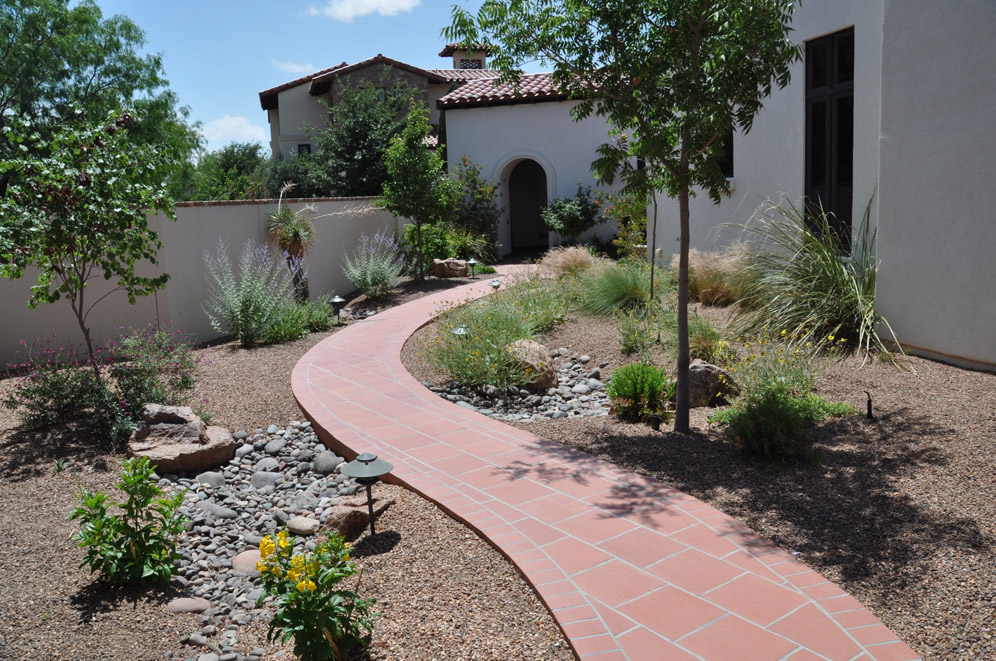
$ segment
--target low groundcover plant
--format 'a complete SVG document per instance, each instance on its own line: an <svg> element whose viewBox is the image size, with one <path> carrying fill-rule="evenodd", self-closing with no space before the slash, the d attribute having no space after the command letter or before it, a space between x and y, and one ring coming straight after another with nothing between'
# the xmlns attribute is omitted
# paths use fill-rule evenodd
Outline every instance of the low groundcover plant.
<svg viewBox="0 0 996 661"><path fill-rule="evenodd" d="M359 573L349 555L350 545L336 532L326 535L326 539L317 545L313 552L294 553L293 544L286 531L280 531L274 536L263 537L259 546L261 560L256 564L263 581L264 595L260 597L259 604L269 594L277 599L277 610L271 622L268 634L270 642L279 637L285 643L293 637L294 653L305 661L345 660L367 647L375 613L369 613L374 599L362 599L353 591L337 588L340 582Z"/></svg>

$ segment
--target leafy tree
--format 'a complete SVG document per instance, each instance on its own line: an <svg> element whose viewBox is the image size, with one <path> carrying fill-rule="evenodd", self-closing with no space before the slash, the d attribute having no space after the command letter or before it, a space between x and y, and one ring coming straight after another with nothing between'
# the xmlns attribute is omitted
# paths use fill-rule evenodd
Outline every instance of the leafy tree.
<svg viewBox="0 0 996 661"><path fill-rule="evenodd" d="M146 39L141 29L123 15L105 18L94 0L4 0L0 5L0 129L9 125L15 116L26 118L41 136L50 137L59 129L82 118L93 121L120 107L131 107L134 120L128 133L130 141L167 151L174 161L173 172L178 183L191 172L190 156L201 146L201 138L194 125L187 124L188 110L178 106L176 95L168 89L160 55L139 55ZM7 139L0 136L0 159L11 159L14 145ZM0 196L7 180L0 176Z"/></svg>
<svg viewBox="0 0 996 661"><path fill-rule="evenodd" d="M385 157L388 179L384 184L380 202L383 207L396 216L410 219L415 228L415 249L417 261L416 280L424 279L425 267L422 231L423 225L446 222L456 210L460 191L454 181L445 175L441 156L435 151L427 148L425 142L429 134L428 111L420 102L412 102L401 134L392 140Z"/></svg>
<svg viewBox="0 0 996 661"><path fill-rule="evenodd" d="M593 167L609 184L619 175L628 190L649 196L661 190L679 201L680 233L678 313L678 352L675 432L689 431L688 380L688 284L689 200L695 186L705 190L715 202L730 191L716 161L724 135L731 129L748 132L763 100L777 84L781 88L789 82L789 65L800 57L800 49L786 37L796 0L633 0L625 3L596 0L486 0L475 16L455 6L451 25L442 31L448 39L491 44L493 68L501 70L505 79L518 79L522 63L539 58L553 65L553 81L579 102L571 110L576 121L594 115L605 117L614 130L615 142L603 145Z"/></svg>
<svg viewBox="0 0 996 661"><path fill-rule="evenodd" d="M194 188L184 199L207 200L259 199L265 195L269 164L269 159L262 154L262 146L257 143L233 142L216 151L205 154L197 163L193 177Z"/></svg>
<svg viewBox="0 0 996 661"><path fill-rule="evenodd" d="M470 162L465 154L460 162L456 164L450 174L461 190L456 212L453 218L453 223L457 228L461 228L473 235L486 237L488 244L486 252L495 257L498 253L498 223L501 217L502 211L497 199L497 186L493 180L484 181L481 177L481 167ZM445 162L445 152L441 156Z"/></svg>
<svg viewBox="0 0 996 661"><path fill-rule="evenodd" d="M330 108L322 130L312 135L318 149L314 158L318 176L331 196L374 196L379 195L388 176L385 160L385 151L393 138L400 134L405 121L405 114L417 91L386 72L377 83L366 81L354 83L348 78L339 86L339 102Z"/></svg>
<svg viewBox="0 0 996 661"><path fill-rule="evenodd" d="M148 226L147 216L160 210L175 220L174 205L164 181L170 165L169 157L151 147L133 145L127 136L131 115L109 115L106 123L77 128L78 122L66 125L49 138L40 134L30 123L12 116L3 129L3 140L19 149L19 157L0 160L0 173L10 178L6 195L0 199L0 274L9 279L20 278L29 264L39 268L37 283L31 287L30 308L68 298L92 359L95 353L87 319L94 306L111 292L91 301L89 284L99 278L117 280L115 291L124 291L130 303L162 287L169 277L165 274L153 277L136 276L135 265L140 259L156 264L156 252L162 245L156 233Z"/></svg>
<svg viewBox="0 0 996 661"><path fill-rule="evenodd" d="M283 155L269 163L266 184L266 196L272 198L278 198L285 184L290 183L295 184L295 195L302 198L323 197L329 195L327 178L319 172L317 156L312 154L296 154L288 160L283 160Z"/></svg>

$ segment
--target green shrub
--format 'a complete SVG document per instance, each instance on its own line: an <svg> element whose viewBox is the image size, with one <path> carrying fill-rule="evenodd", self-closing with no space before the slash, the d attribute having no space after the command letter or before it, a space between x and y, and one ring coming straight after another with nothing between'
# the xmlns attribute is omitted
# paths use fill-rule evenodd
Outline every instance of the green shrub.
<svg viewBox="0 0 996 661"><path fill-rule="evenodd" d="M314 301L307 301L298 304L304 318L304 324L309 333L329 331L332 327L335 314L333 307L326 296Z"/></svg>
<svg viewBox="0 0 996 661"><path fill-rule="evenodd" d="M244 244L239 261L238 274L233 270L224 241L220 239L217 251L213 256L205 252L204 259L209 275L205 312L213 329L220 333L230 333L236 336L243 347L250 347L266 340L271 333L271 326L276 323L287 306L293 304L291 276L280 260L275 259L267 245L256 245L250 240Z"/></svg>
<svg viewBox="0 0 996 661"><path fill-rule="evenodd" d="M638 196L616 193L605 195L604 214L606 219L615 221L618 229L617 235L612 241L620 257L637 258L645 258L647 254L647 200Z"/></svg>
<svg viewBox="0 0 996 661"><path fill-rule="evenodd" d="M724 426L727 437L744 452L760 454L773 461L794 457L812 461L819 460L819 454L813 451L812 425L828 417L852 414L854 409L846 404L831 403L812 393L817 375L831 361L827 354L839 353L842 343L838 340L822 355L812 342L799 341L784 331L773 338L764 335L740 338L740 356L733 353L733 348L720 343L717 362L725 363L741 390L741 395L730 408L714 415L709 419Z"/></svg>
<svg viewBox="0 0 996 661"><path fill-rule="evenodd" d="M653 331L650 323L645 314L638 314L636 310L631 310L627 313L617 313L620 329L620 348L623 355L643 354L649 349L653 342Z"/></svg>
<svg viewBox="0 0 996 661"><path fill-rule="evenodd" d="M615 263L610 263L585 271L580 280L580 297L579 306L583 311L604 316L608 316L617 310L626 311L648 305L650 301L650 266L639 260L623 260ZM655 285L655 299L659 298L665 283L659 282Z"/></svg>
<svg viewBox="0 0 996 661"><path fill-rule="evenodd" d="M716 356L722 337L722 333L705 319L695 310L689 310L688 319L689 360L700 359L713 364L716 360ZM677 314L673 307L660 314L658 323L666 335L669 346L676 351L678 344L678 331Z"/></svg>
<svg viewBox="0 0 996 661"><path fill-rule="evenodd" d="M783 385L773 385L769 388L753 390L736 401L733 406L710 417L710 421L718 422L724 427L727 437L740 449L748 453L759 454L772 461L779 462L787 458L798 458L810 461L819 461L821 455L813 449L812 425L829 417L836 417L854 414L854 408L844 403L832 403L813 393L808 393L798 396L789 394L789 389Z"/></svg>
<svg viewBox="0 0 996 661"><path fill-rule="evenodd" d="M478 234L466 229L454 226L447 229L447 244L449 255L464 260L472 258L484 263L494 261L493 243L486 234Z"/></svg>
<svg viewBox="0 0 996 661"><path fill-rule="evenodd" d="M81 485L79 489L80 506L76 507L68 518L81 520L81 528L73 537L79 547L86 549L86 555L80 566L89 566L91 571L103 574L111 584L133 584L148 580L163 585L167 584L174 571L174 562L181 558L176 549L177 539L182 532L186 518L179 511L183 501L183 492L179 491L170 497L165 497L153 479L154 467L149 465L147 456L124 460L121 482L117 485L127 496L127 500L116 505L124 511L120 514L109 514L108 496L102 492L91 492Z"/></svg>
<svg viewBox="0 0 996 661"><path fill-rule="evenodd" d="M545 227L550 231L558 232L568 243L574 243L581 234L602 222L600 200L592 198L592 188L583 186L579 180L577 192L574 198L556 198L546 207L541 212Z"/></svg>
<svg viewBox="0 0 996 661"><path fill-rule="evenodd" d="M150 323L145 329L133 331L120 342L119 352L121 360L111 365L110 374L115 385L118 398L127 416L136 422L140 417L145 403L158 403L168 405L183 405L196 383L195 375L199 360L193 350L190 336L177 330L160 327Z"/></svg>
<svg viewBox="0 0 996 661"><path fill-rule="evenodd" d="M633 420L642 420L654 414L660 415L663 419L669 417L668 402L674 395L675 382L668 378L664 370L648 363L631 363L614 371L606 389L616 412L620 417Z"/></svg>
<svg viewBox="0 0 996 661"><path fill-rule="evenodd" d="M432 273L433 259L446 259L451 257L447 236L447 226L443 223L427 223L422 226L423 251L425 274ZM415 275L418 263L416 245L416 228L414 224L405 225L400 246L404 272L410 275Z"/></svg>
<svg viewBox="0 0 996 661"><path fill-rule="evenodd" d="M490 384L500 388L529 382L535 375L527 374L522 365L511 356L507 348L517 340L529 339L563 321L566 302L559 288L552 282L531 278L510 284L506 290L490 295L483 300L450 310L440 317L438 335L428 350L428 356L433 365L454 380L466 385ZM468 333L458 336L452 331L465 326Z"/></svg>
<svg viewBox="0 0 996 661"><path fill-rule="evenodd" d="M471 163L465 155L455 167L451 176L457 182L460 192L453 224L475 236L484 237L488 248L481 255L496 255L498 246L498 223L503 212L497 200L496 185L494 181L485 181L480 177L481 167ZM489 261L491 258L476 256L478 260Z"/></svg>
<svg viewBox="0 0 996 661"><path fill-rule="evenodd" d="M271 321L264 337L264 342L270 344L276 344L294 341L305 337L309 332L307 323L308 321L307 314L302 305L293 302L282 307Z"/></svg>
<svg viewBox="0 0 996 661"><path fill-rule="evenodd" d="M397 285L402 269L402 264L398 250L398 246L393 237L383 230L378 232L372 238L362 233L359 244L352 257L344 255L343 271L353 284L366 295L373 298L383 296ZM423 227L423 237L428 236L427 227ZM410 233L406 227L406 236Z"/></svg>
<svg viewBox="0 0 996 661"><path fill-rule="evenodd" d="M89 358L81 355L75 345L56 345L49 339L44 347L29 346L22 362L8 364L8 368L20 370L22 374L14 379L13 385L4 395L2 403L7 408L17 411L22 424L29 429L38 429L86 418L93 399L93 392L99 386Z"/></svg>
<svg viewBox="0 0 996 661"><path fill-rule="evenodd" d="M821 209L809 214L789 203L779 204L767 202L744 227L750 243L756 246L747 268L746 299L749 309L744 309L735 321L741 332L759 332L766 327L784 329L791 335L812 335L820 346L828 336L845 337L866 357L873 349L891 355L877 332L881 324L895 338L886 320L877 313L875 306L875 287L878 262L875 253L875 234L869 227L870 204L857 231L850 254L845 253L830 218Z"/></svg>
<svg viewBox="0 0 996 661"><path fill-rule="evenodd" d="M264 594L260 596L257 606L269 595L275 597L277 609L268 629L268 640L272 642L279 638L283 644L293 639L293 653L303 661L350 660L369 645L369 638L376 613L369 613L375 600L359 598L357 592L340 588L341 582L359 573L349 556L350 546L337 532L330 534L310 552L294 553L293 542L289 540L286 531L280 531L275 537L265 536L259 546L261 560L256 564L262 578Z"/></svg>

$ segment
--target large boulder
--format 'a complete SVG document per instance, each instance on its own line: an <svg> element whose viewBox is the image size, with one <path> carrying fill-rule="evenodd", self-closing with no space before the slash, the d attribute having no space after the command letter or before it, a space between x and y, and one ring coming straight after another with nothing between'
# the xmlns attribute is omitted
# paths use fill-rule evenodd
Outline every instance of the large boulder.
<svg viewBox="0 0 996 661"><path fill-rule="evenodd" d="M201 473L229 461L235 454L235 441L230 432L222 427L208 426L188 407L180 407L155 404L146 404L143 410L141 422L132 435L128 443L127 452L128 457L146 456L160 474L184 472Z"/></svg>
<svg viewBox="0 0 996 661"><path fill-rule="evenodd" d="M707 406L716 399L738 394L739 388L730 374L718 366L708 363L700 359L694 359L689 366L689 406L693 408Z"/></svg>
<svg viewBox="0 0 996 661"><path fill-rule="evenodd" d="M323 526L327 532L338 531L346 541L354 541L369 525L369 515L366 495L359 495L344 498L333 507ZM374 518L379 517L387 508L394 504L394 500L383 496L374 495L373 500Z"/></svg>
<svg viewBox="0 0 996 661"><path fill-rule="evenodd" d="M466 277L468 274L468 267L466 261L453 258L443 260L433 259L433 265L434 275L439 278L460 277Z"/></svg>
<svg viewBox="0 0 996 661"><path fill-rule="evenodd" d="M516 341L509 346L509 352L526 370L532 379L528 387L534 391L540 391L558 386L558 377L551 354L548 348L543 345L531 340L524 339Z"/></svg>

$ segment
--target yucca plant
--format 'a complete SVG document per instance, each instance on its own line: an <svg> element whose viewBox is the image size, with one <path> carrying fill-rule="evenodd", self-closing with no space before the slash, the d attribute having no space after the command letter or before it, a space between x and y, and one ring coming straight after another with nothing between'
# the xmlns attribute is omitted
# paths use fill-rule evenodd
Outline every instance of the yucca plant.
<svg viewBox="0 0 996 661"><path fill-rule="evenodd" d="M284 255L293 278L295 298L299 301L307 301L310 297L306 271L303 265L304 256L313 244L315 231L312 221L304 212L292 209L283 203L284 194L297 185L293 183L285 183L280 192L277 209L268 215L267 231L271 241ZM306 207L306 211L314 207Z"/></svg>
<svg viewBox="0 0 996 661"><path fill-rule="evenodd" d="M870 202L855 235L851 253L844 253L829 214L819 207L808 211L787 201L779 203L769 201L762 205L743 229L754 252L746 268L745 300L733 322L739 332L760 333L766 330L783 331L794 337L810 336L818 346L844 337L866 358L875 350L892 355L878 333L879 326L886 329L898 347L894 333L886 320L875 309L875 292L878 261L875 254L875 231L870 228Z"/></svg>

